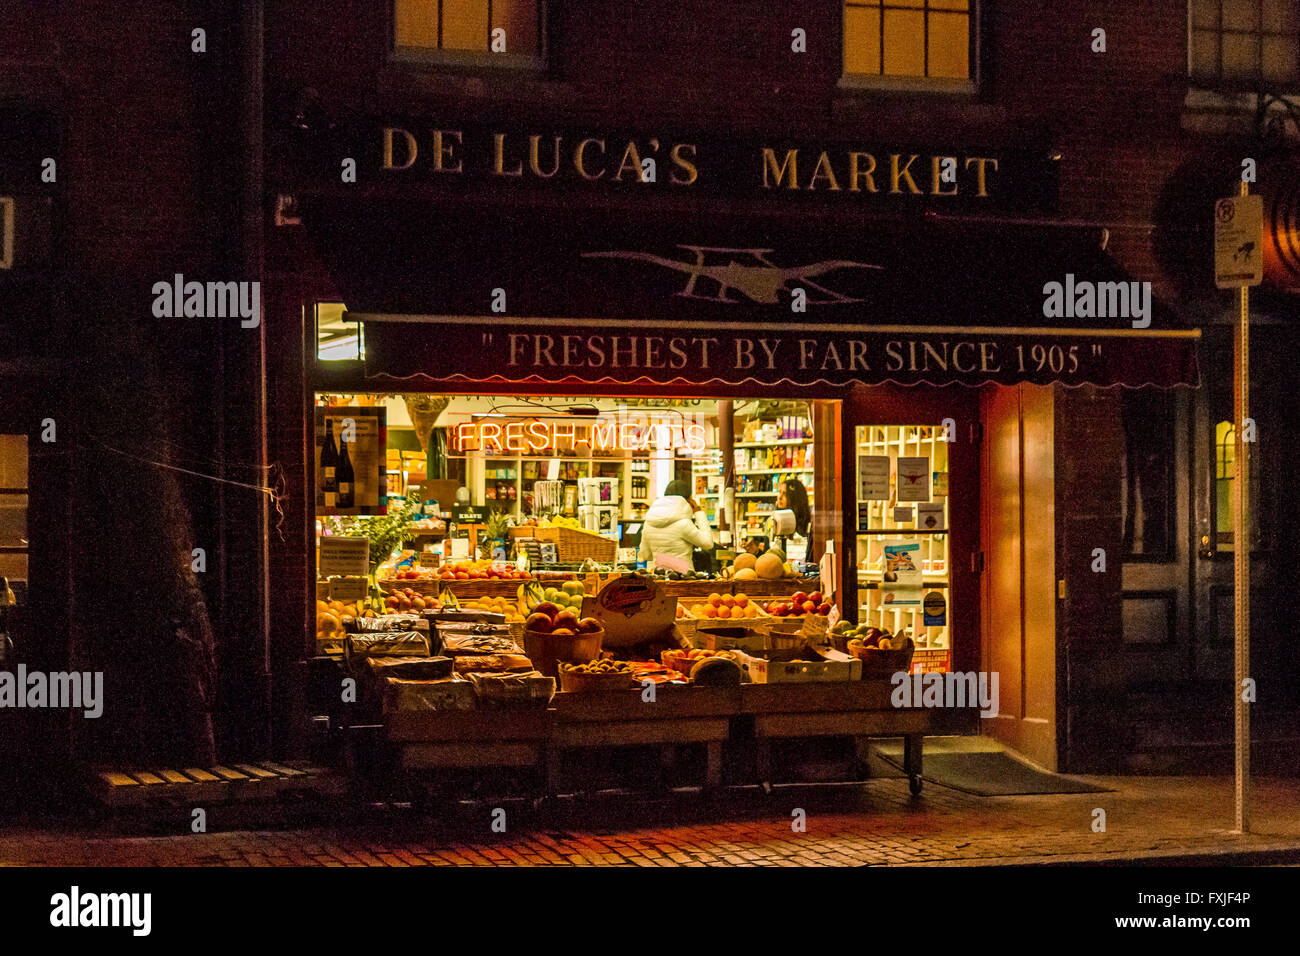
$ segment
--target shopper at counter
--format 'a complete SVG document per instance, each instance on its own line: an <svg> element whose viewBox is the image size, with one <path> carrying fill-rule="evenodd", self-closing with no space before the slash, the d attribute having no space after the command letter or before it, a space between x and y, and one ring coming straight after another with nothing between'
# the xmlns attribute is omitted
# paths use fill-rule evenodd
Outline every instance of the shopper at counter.
<svg viewBox="0 0 1300 956"><path fill-rule="evenodd" d="M668 555L684 562L687 569L693 568L693 548L707 550L714 547L714 538L705 513L689 495L689 484L684 481L676 480L669 483L662 496L653 502L646 514L639 553L639 560L658 563L661 556Z"/></svg>

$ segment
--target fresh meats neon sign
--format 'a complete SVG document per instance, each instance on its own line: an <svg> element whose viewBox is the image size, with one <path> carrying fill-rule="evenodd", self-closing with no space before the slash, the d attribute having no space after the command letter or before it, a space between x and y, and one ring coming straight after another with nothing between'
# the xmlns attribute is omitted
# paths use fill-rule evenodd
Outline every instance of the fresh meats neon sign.
<svg viewBox="0 0 1300 956"><path fill-rule="evenodd" d="M527 455L541 455L558 451L631 452L655 450L699 454L707 448L705 427L698 423L634 423L597 420L589 423L529 420L504 422L485 421L461 423L455 427L454 446L460 452L473 451Z"/></svg>

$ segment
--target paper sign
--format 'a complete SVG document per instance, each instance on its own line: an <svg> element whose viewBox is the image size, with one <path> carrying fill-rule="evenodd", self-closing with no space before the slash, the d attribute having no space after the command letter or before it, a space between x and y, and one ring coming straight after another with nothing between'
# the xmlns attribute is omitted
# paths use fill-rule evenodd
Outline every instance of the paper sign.
<svg viewBox="0 0 1300 956"><path fill-rule="evenodd" d="M486 524L490 517L490 509L486 506L452 506L452 520L459 524Z"/></svg>
<svg viewBox="0 0 1300 956"><path fill-rule="evenodd" d="M919 530L936 531L944 527L944 507L943 502L937 503L922 503L917 505L917 526Z"/></svg>
<svg viewBox="0 0 1300 956"><path fill-rule="evenodd" d="M1260 284L1262 277L1262 199L1258 194L1217 200L1214 215L1215 280L1217 288L1238 288Z"/></svg>
<svg viewBox="0 0 1300 956"><path fill-rule="evenodd" d="M914 508L910 506L901 506L893 508L893 519L894 523L909 524L914 521Z"/></svg>
<svg viewBox="0 0 1300 956"><path fill-rule="evenodd" d="M897 502L930 502L930 462L928 457L898 457L897 462Z"/></svg>
<svg viewBox="0 0 1300 956"><path fill-rule="evenodd" d="M320 539L318 566L318 578L324 578L336 575L366 577L369 570L369 540L363 537L325 536Z"/></svg>
<svg viewBox="0 0 1300 956"><path fill-rule="evenodd" d="M450 546L451 553L450 557L452 561L469 558L469 538L451 538L447 542Z"/></svg>
<svg viewBox="0 0 1300 956"><path fill-rule="evenodd" d="M346 603L365 599L368 591L368 580L363 577L333 579L329 585L329 600L338 600Z"/></svg>
<svg viewBox="0 0 1300 956"><path fill-rule="evenodd" d="M920 543L916 542L894 541L884 541L883 545L883 578L880 586L882 594L882 605L886 607L916 607L921 604L922 592L922 576L919 560Z"/></svg>
<svg viewBox="0 0 1300 956"><path fill-rule="evenodd" d="M560 459L552 459L548 461L546 479L552 481L559 480L560 472Z"/></svg>
<svg viewBox="0 0 1300 956"><path fill-rule="evenodd" d="M932 489L932 496L935 498L946 498L948 495L948 471L933 472L932 477L933 484Z"/></svg>
<svg viewBox="0 0 1300 956"><path fill-rule="evenodd" d="M890 458L886 455L872 455L868 456L859 456L859 493L858 497L859 501L880 500L887 500L889 496Z"/></svg>
<svg viewBox="0 0 1300 956"><path fill-rule="evenodd" d="M870 505L866 502L859 502L857 506L858 528L859 531L866 531L870 530Z"/></svg>

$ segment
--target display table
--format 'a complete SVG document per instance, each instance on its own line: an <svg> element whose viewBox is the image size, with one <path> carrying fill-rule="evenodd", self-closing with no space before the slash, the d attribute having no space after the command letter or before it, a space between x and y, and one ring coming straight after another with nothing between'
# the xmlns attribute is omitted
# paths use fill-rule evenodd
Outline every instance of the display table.
<svg viewBox="0 0 1300 956"><path fill-rule="evenodd" d="M520 709L496 710L477 709L469 711L429 711L392 713L385 718L386 738L398 747L400 767L406 771L439 768L542 766L546 758L545 748L553 736L556 711Z"/></svg>
<svg viewBox="0 0 1300 956"><path fill-rule="evenodd" d="M846 682L810 683L745 684L740 688L741 712L753 716L759 778L765 789L770 790L772 781L771 740L825 736L876 737L904 737L904 766L913 795L921 791L923 736L970 732L972 709L898 707L891 704L892 683L885 679Z"/></svg>
<svg viewBox="0 0 1300 956"><path fill-rule="evenodd" d="M558 786L558 758L565 749L635 746L655 746L661 748L661 759L665 759L674 745L704 744L706 749L706 790L721 787L722 745L729 735L730 718L739 712L740 689L665 685L656 686L654 701L644 700L641 690L618 691L605 693L560 693L552 700L555 716L554 732L550 743L553 753L548 761L548 791L554 795Z"/></svg>

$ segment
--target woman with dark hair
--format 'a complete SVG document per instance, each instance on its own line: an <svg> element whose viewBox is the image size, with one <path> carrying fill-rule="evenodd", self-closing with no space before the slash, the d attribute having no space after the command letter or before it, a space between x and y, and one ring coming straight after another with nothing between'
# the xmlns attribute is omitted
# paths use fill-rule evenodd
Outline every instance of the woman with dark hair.
<svg viewBox="0 0 1300 956"><path fill-rule="evenodd" d="M693 568L693 554L695 548L707 550L714 546L713 534L704 512L690 496L689 483L677 479L669 483L662 497L653 502L646 514L638 557L643 561L658 560L661 555L670 555L683 561L687 569Z"/></svg>
<svg viewBox="0 0 1300 956"><path fill-rule="evenodd" d="M792 477L784 480L781 484L775 506L776 510L790 510L794 513L796 534L808 540L805 561L814 561L811 518L811 512L806 488L800 480Z"/></svg>

